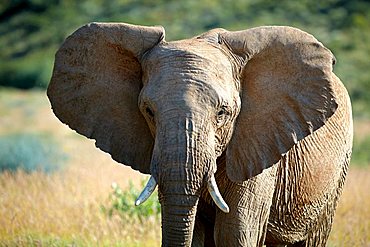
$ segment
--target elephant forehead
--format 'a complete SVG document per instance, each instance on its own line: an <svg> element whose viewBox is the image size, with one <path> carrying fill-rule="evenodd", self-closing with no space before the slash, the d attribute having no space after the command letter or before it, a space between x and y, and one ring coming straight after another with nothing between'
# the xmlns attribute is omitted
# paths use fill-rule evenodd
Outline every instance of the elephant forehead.
<svg viewBox="0 0 370 247"><path fill-rule="evenodd" d="M187 80L182 79L182 82L178 82L178 80L174 80L152 81L145 85L142 91L141 96L143 101L150 102L158 107L155 108L161 108L158 106L162 105L163 106L168 105L188 107L196 106L200 104L204 106L208 105L208 106L212 107L219 105L223 102L226 97L225 95L219 93L220 90L217 90L217 88L201 81L197 82L194 81L186 83Z"/></svg>
<svg viewBox="0 0 370 247"><path fill-rule="evenodd" d="M147 54L143 60L142 64L143 68L143 81L144 85L149 87L153 91L167 92L172 89L187 92L191 91L212 94L219 98L221 96L236 91L233 87L233 72L232 65L228 57L219 49L203 40L192 39L181 41L171 42L162 44L156 47Z"/></svg>
<svg viewBox="0 0 370 247"><path fill-rule="evenodd" d="M225 75L231 73L231 69L232 67L229 59L221 50L214 45L212 45L203 40L193 39L186 40L164 43L155 47L148 53L143 62L143 67L150 72L158 72L158 70L169 69L173 72L184 73L202 74L202 72L211 76L215 74L223 74Z"/></svg>

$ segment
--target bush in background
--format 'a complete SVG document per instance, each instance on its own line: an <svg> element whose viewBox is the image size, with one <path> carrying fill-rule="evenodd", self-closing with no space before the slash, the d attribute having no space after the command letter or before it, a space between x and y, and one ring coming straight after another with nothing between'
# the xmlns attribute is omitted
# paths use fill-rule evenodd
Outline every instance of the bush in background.
<svg viewBox="0 0 370 247"><path fill-rule="evenodd" d="M50 172L60 168L67 158L65 154L60 151L56 142L49 136L40 134L22 133L14 133L16 134L11 134L0 136L0 173L6 170L10 171L14 171L21 169L27 172L37 171Z"/></svg>
<svg viewBox="0 0 370 247"><path fill-rule="evenodd" d="M51 75L52 68L51 64L52 63L45 59L44 60L40 60L36 63L30 60L19 62L11 62L3 63L0 67L0 86L10 87L22 89L42 88L46 88L49 82Z"/></svg>
<svg viewBox="0 0 370 247"><path fill-rule="evenodd" d="M145 220L151 217L158 217L161 211L160 204L158 200L158 196L156 190L147 200L147 201L139 206L135 206L135 200L140 195L140 191L136 189L132 182L130 181L128 189L122 190L118 184L114 183L112 185L113 190L109 196L108 206L101 206L103 212L110 217L117 214L125 223L128 219L139 220L141 223ZM142 183L143 187L145 186L144 181Z"/></svg>

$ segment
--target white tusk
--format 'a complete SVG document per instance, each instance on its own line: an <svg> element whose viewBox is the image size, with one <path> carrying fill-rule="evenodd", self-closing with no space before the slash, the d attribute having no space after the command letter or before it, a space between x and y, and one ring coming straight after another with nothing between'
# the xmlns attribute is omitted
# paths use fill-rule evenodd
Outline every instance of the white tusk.
<svg viewBox="0 0 370 247"><path fill-rule="evenodd" d="M229 213L229 208L228 206L222 197L222 196L219 191L214 175L213 174L211 178L208 182L207 187L210 194L212 198L215 203L223 212L228 213Z"/></svg>
<svg viewBox="0 0 370 247"><path fill-rule="evenodd" d="M157 183L152 175L143 190L139 196L136 200L135 202L135 206L137 206L141 204L147 200L151 195L155 189L157 185Z"/></svg>

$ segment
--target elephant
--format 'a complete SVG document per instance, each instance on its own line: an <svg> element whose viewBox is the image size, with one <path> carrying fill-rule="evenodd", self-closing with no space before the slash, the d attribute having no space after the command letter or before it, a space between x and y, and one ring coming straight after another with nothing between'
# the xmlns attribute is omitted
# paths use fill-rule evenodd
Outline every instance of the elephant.
<svg viewBox="0 0 370 247"><path fill-rule="evenodd" d="M188 39L166 42L164 28L160 26L144 26L122 23L94 23L83 25L67 38L56 53L52 76L47 92L54 113L61 121L80 134L95 140L96 147L110 154L112 159L150 176L149 182L134 204L139 205L158 187L158 196L161 206L162 246L325 246L332 226L335 210L343 188L352 150L353 128L350 98L343 84L333 71L336 61L331 51L311 35L297 28L285 26L262 26L239 31L230 31L218 28Z"/></svg>

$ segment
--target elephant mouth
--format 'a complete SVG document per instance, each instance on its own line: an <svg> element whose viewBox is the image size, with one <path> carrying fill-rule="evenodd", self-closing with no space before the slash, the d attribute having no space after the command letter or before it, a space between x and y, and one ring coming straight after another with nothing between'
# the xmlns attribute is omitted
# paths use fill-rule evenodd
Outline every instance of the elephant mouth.
<svg viewBox="0 0 370 247"><path fill-rule="evenodd" d="M210 179L207 183L207 188L213 200L220 210L224 212L225 213L229 213L229 208L227 204L224 200L220 192L219 191L214 175L212 175ZM154 177L152 176L151 176L143 190L138 197L135 202L135 206L141 205L143 203L149 198L154 191L157 185L157 183Z"/></svg>

